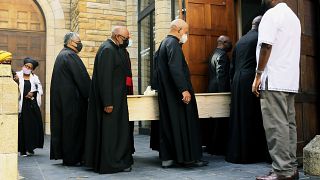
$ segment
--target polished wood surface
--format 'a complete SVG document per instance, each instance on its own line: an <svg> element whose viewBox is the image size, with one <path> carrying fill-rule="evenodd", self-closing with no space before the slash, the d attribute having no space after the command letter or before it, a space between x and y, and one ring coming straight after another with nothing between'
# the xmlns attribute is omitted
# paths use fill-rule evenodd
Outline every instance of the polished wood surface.
<svg viewBox="0 0 320 180"><path fill-rule="evenodd" d="M186 0L186 20L189 25L189 35L187 43L183 47L184 52L187 60L191 75L191 79L195 92L202 93L207 92L208 80L208 59L212 52L216 48L217 42L217 38L221 35L226 35L230 37L234 43L236 40L236 27L234 7L234 0Z"/></svg>
<svg viewBox="0 0 320 180"><path fill-rule="evenodd" d="M317 111L317 97L319 96L318 83L317 85L318 71L317 67L318 63L316 57L316 53L318 45L315 41L316 37L315 20L316 20L315 7L317 7L317 2L310 0L286 0L287 3L297 15L300 19L302 31L301 45L300 74L300 93L296 97L296 105L295 103L296 113L297 128L298 138L298 146L297 155L302 158L302 149L315 135L320 133L319 125L319 115Z"/></svg>
<svg viewBox="0 0 320 180"><path fill-rule="evenodd" d="M200 94L195 94L198 108L199 118L212 118L225 117L229 117L230 109L229 110L230 104L230 93L198 93ZM159 120L159 113L158 100L156 95L152 96L142 95L129 95L128 98L129 120L132 121L158 120Z"/></svg>

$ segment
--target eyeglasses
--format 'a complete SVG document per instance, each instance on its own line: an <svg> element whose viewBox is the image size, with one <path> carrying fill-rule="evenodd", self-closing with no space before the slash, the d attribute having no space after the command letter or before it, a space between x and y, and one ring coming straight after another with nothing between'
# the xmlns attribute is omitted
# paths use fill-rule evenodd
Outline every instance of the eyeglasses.
<svg viewBox="0 0 320 180"><path fill-rule="evenodd" d="M128 40L129 38L130 37L126 37L119 34L119 37L120 35L123 39L124 40Z"/></svg>

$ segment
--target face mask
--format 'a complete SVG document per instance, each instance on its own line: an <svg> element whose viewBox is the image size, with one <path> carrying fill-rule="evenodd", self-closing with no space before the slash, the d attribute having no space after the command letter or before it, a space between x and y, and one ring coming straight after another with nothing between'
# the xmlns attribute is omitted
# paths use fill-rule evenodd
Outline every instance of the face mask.
<svg viewBox="0 0 320 180"><path fill-rule="evenodd" d="M183 34L180 40L180 44L181 43L183 44L187 42L188 38L187 34Z"/></svg>
<svg viewBox="0 0 320 180"><path fill-rule="evenodd" d="M124 41L123 39L123 44L120 44L119 47L123 48L127 48L129 44L129 39L125 39Z"/></svg>
<svg viewBox="0 0 320 180"><path fill-rule="evenodd" d="M130 38L129 41L128 47L131 47L133 43L133 42Z"/></svg>
<svg viewBox="0 0 320 180"><path fill-rule="evenodd" d="M23 67L22 69L24 74L28 75L31 74L31 70L26 68L27 67Z"/></svg>
<svg viewBox="0 0 320 180"><path fill-rule="evenodd" d="M79 53L82 49L83 47L83 45L81 42L77 42L79 43L75 43L78 45L74 48L76 48Z"/></svg>

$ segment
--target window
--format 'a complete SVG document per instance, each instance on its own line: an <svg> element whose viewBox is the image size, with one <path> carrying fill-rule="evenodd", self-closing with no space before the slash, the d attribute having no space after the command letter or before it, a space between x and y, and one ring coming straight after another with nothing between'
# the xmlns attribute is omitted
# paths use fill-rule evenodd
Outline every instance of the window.
<svg viewBox="0 0 320 180"><path fill-rule="evenodd" d="M139 40L138 47L138 53L139 51L138 60L138 88L139 94L143 94L146 88L151 84L153 61L153 57L155 44L154 39L155 16L155 5L154 0L140 0L138 8L139 12L138 17L138 42Z"/></svg>
<svg viewBox="0 0 320 180"><path fill-rule="evenodd" d="M172 17L171 15L172 20L179 18L180 13L180 9L179 4L180 0L171 0L171 9Z"/></svg>
<svg viewBox="0 0 320 180"><path fill-rule="evenodd" d="M154 3L154 0L139 0L139 12L141 12Z"/></svg>

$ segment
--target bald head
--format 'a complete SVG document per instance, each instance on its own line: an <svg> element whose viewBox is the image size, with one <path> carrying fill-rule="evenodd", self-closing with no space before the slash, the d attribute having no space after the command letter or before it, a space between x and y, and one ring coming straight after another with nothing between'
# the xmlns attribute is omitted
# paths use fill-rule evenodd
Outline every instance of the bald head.
<svg viewBox="0 0 320 180"><path fill-rule="evenodd" d="M225 35L220 35L222 36L218 37L217 42L217 48L223 49L228 52L232 49L232 43L229 37Z"/></svg>
<svg viewBox="0 0 320 180"><path fill-rule="evenodd" d="M111 39L120 47L126 48L128 46L129 42L130 35L128 29L126 27L122 26L114 26L112 30L112 34Z"/></svg>
<svg viewBox="0 0 320 180"><path fill-rule="evenodd" d="M175 30L179 29L177 30L184 28L188 28L188 25L184 20L180 19L175 19L177 20L173 20L170 24L170 30L173 31L171 30Z"/></svg>
<svg viewBox="0 0 320 180"><path fill-rule="evenodd" d="M252 29L253 29L257 30L261 21L262 17L263 16L258 16L254 18L252 22Z"/></svg>
<svg viewBox="0 0 320 180"><path fill-rule="evenodd" d="M129 32L127 28L123 26L115 26L114 28L113 26L112 32L112 36L121 35L125 37L129 37Z"/></svg>
<svg viewBox="0 0 320 180"><path fill-rule="evenodd" d="M170 30L169 34L174 36L178 38L182 44L186 42L187 40L188 29L188 25L184 20L180 19L175 19L177 20L173 20L170 24Z"/></svg>

